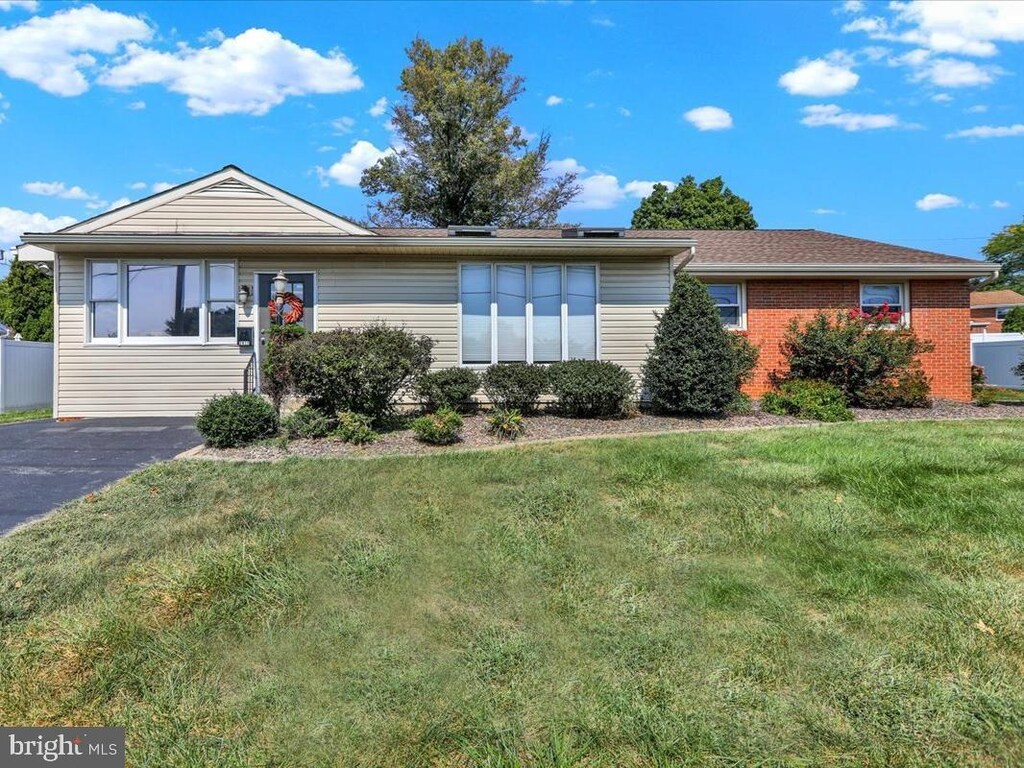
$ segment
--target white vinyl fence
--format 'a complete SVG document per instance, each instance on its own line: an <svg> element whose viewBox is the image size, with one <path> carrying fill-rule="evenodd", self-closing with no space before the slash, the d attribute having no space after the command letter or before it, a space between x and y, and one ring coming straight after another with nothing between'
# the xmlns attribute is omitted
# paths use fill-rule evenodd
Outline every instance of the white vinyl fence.
<svg viewBox="0 0 1024 768"><path fill-rule="evenodd" d="M1024 389L1024 381L1010 370L1024 360L1024 334L1016 333L999 333L997 334L972 334L971 357L973 365L983 366L988 384L1006 387Z"/></svg>
<svg viewBox="0 0 1024 768"><path fill-rule="evenodd" d="M0 339L0 413L12 411L51 407L53 391L53 343L18 341L7 339Z"/></svg>

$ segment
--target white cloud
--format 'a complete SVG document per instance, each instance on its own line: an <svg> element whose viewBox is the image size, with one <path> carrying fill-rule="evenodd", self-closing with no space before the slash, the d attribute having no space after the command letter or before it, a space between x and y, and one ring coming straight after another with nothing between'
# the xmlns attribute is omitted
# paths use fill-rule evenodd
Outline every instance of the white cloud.
<svg viewBox="0 0 1024 768"><path fill-rule="evenodd" d="M1001 68L994 66L980 66L970 61L946 58L924 59L921 64L915 67L910 79L915 82L925 80L938 87L951 88L973 87L992 83L996 77L1004 73Z"/></svg>
<svg viewBox="0 0 1024 768"><path fill-rule="evenodd" d="M916 209L923 211L929 211L954 207L959 207L963 205L963 201L957 197L941 193L930 193L915 202Z"/></svg>
<svg viewBox="0 0 1024 768"><path fill-rule="evenodd" d="M91 70L98 62L91 53L114 54L123 44L150 39L154 30L141 18L86 5L59 11L48 17L36 16L19 25L0 29L0 69L10 77L30 82L50 93L61 96L76 96L88 91L89 84L83 71Z"/></svg>
<svg viewBox="0 0 1024 768"><path fill-rule="evenodd" d="M135 111L145 110L147 105L145 101L140 100L134 101L128 104L128 109Z"/></svg>
<svg viewBox="0 0 1024 768"><path fill-rule="evenodd" d="M165 181L161 181L152 184L151 189L152 193L159 193L170 189L176 185Z"/></svg>
<svg viewBox="0 0 1024 768"><path fill-rule="evenodd" d="M200 42L207 43L218 43L223 42L226 38L225 34L219 27L208 30L208 31L198 38Z"/></svg>
<svg viewBox="0 0 1024 768"><path fill-rule="evenodd" d="M36 181L24 183L21 187L30 194L73 200L96 200L98 196L87 192L81 187L76 185L68 187L64 182L59 181L49 182Z"/></svg>
<svg viewBox="0 0 1024 768"><path fill-rule="evenodd" d="M326 57L313 49L302 47L271 30L252 28L232 38L226 38L214 47L193 48L183 44L172 52L161 52L132 43L128 45L128 52L117 64L104 72L98 80L101 84L116 88L127 88L147 84L164 84L170 91L187 96L187 106L193 115L212 116L231 114L263 115L290 96L346 92L362 88L363 82L355 73L355 66L340 50L332 50Z"/></svg>
<svg viewBox="0 0 1024 768"><path fill-rule="evenodd" d="M368 141L359 140L335 163L326 169L320 167L316 169L322 183L326 185L331 180L342 186L353 187L358 187L363 172L377 163L382 158L395 152L392 148L381 150Z"/></svg>
<svg viewBox="0 0 1024 768"><path fill-rule="evenodd" d="M132 202L128 197L121 197L111 203L107 209L109 211L117 209L127 205Z"/></svg>
<svg viewBox="0 0 1024 768"><path fill-rule="evenodd" d="M566 173L584 174L587 169L575 159L570 157L560 160L553 160L548 162L546 170L549 175L554 176L559 176Z"/></svg>
<svg viewBox="0 0 1024 768"><path fill-rule="evenodd" d="M562 104L564 100L562 97L555 95L550 95L545 99L545 104L550 107L551 106L556 106Z"/></svg>
<svg viewBox="0 0 1024 768"><path fill-rule="evenodd" d="M32 213L0 206L0 247L7 248L20 242L25 232L48 232L64 228L76 222L76 218L69 216L59 216L52 219L41 213Z"/></svg>
<svg viewBox="0 0 1024 768"><path fill-rule="evenodd" d="M953 97L948 94L944 93L938 93L931 96L931 101L938 103L949 103L953 101Z"/></svg>
<svg viewBox="0 0 1024 768"><path fill-rule="evenodd" d="M991 203L991 207L995 208L1000 209L1008 208L1010 204L1005 201L997 199Z"/></svg>
<svg viewBox="0 0 1024 768"><path fill-rule="evenodd" d="M607 210L615 207L624 200L626 193L620 186L616 176L603 173L596 173L580 180L581 192L569 205L570 208L582 210Z"/></svg>
<svg viewBox="0 0 1024 768"><path fill-rule="evenodd" d="M622 116L628 118L632 116L631 110L624 107L619 107L617 111Z"/></svg>
<svg viewBox="0 0 1024 768"><path fill-rule="evenodd" d="M891 34L893 38L937 52L990 58L998 53L997 42L1024 42L1024 7L1020 2L993 0L974 0L970 2L942 2L915 0L911 2L894 2L889 5L894 14Z"/></svg>
<svg viewBox="0 0 1024 768"><path fill-rule="evenodd" d="M643 198L649 196L653 191L655 184L662 184L671 190L675 187L675 183L666 180L656 181L633 180L623 185L623 190L628 196L636 198Z"/></svg>
<svg viewBox="0 0 1024 768"><path fill-rule="evenodd" d="M331 121L331 126L336 134L343 135L351 132L353 129L356 122L354 118L347 116L343 116Z"/></svg>
<svg viewBox="0 0 1024 768"><path fill-rule="evenodd" d="M317 148L317 153L322 153L336 151L337 147L330 145L322 145Z"/></svg>
<svg viewBox="0 0 1024 768"><path fill-rule="evenodd" d="M837 210L829 208L817 208L810 211L814 214L819 215L834 215L839 213Z"/></svg>
<svg viewBox="0 0 1024 768"><path fill-rule="evenodd" d="M687 111L684 115L685 119L700 131L709 131L726 130L733 127L733 122L731 114L720 107L712 106L702 106Z"/></svg>
<svg viewBox="0 0 1024 768"><path fill-rule="evenodd" d="M148 186L146 182L138 181L140 182L135 182L129 185L129 188L135 190L144 190Z"/></svg>
<svg viewBox="0 0 1024 768"><path fill-rule="evenodd" d="M979 139L1012 137L1024 135L1024 124L1019 123L1007 126L979 126L961 130L946 134L946 138L975 138Z"/></svg>
<svg viewBox="0 0 1024 768"><path fill-rule="evenodd" d="M604 16L596 16L591 18L591 23L594 25L603 27L607 28L611 28L615 27L615 23L609 18Z"/></svg>
<svg viewBox="0 0 1024 768"><path fill-rule="evenodd" d="M868 130L895 128L901 126L899 118L894 114L868 114L848 112L834 104L818 104L803 108L804 117L800 120L802 124L811 127L834 126L850 132Z"/></svg>
<svg viewBox="0 0 1024 768"><path fill-rule="evenodd" d="M979 105L974 105L965 109L965 113L971 114L975 114L984 113L988 111L988 106L981 104L977 104Z"/></svg>
<svg viewBox="0 0 1024 768"><path fill-rule="evenodd" d="M0 11L8 11L17 8L33 13L37 11L39 6L38 0L0 0Z"/></svg>
<svg viewBox="0 0 1024 768"><path fill-rule="evenodd" d="M783 74L777 83L790 94L817 97L842 95L853 89L859 82L859 75L852 70L853 60L845 51L834 51L823 58L802 59L796 68Z"/></svg>
<svg viewBox="0 0 1024 768"><path fill-rule="evenodd" d="M387 97L381 97L375 101L368 111L368 114L373 117L379 117L384 115L387 110L389 103Z"/></svg>
<svg viewBox="0 0 1024 768"><path fill-rule="evenodd" d="M850 14L863 12L865 5L864 0L845 0L838 10L841 12Z"/></svg>

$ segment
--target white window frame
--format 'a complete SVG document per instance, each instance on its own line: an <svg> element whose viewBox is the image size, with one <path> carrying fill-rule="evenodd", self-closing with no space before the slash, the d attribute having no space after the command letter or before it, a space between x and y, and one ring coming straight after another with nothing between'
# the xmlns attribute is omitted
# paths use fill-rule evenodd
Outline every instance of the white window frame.
<svg viewBox="0 0 1024 768"><path fill-rule="evenodd" d="M709 289L713 286L736 286L738 289L737 293L738 299L738 324L730 324L722 323L724 328L731 331L744 331L747 329L746 290L746 281L725 280L706 281L705 286ZM720 305L716 305L716 311Z"/></svg>
<svg viewBox="0 0 1024 768"><path fill-rule="evenodd" d="M911 317L910 302L910 287L908 282L881 279L877 280L863 280L859 282L858 305L858 309L862 314L864 311L864 288L869 285L890 286L898 286L900 293L901 304L902 310L899 325L909 326Z"/></svg>
<svg viewBox="0 0 1024 768"><path fill-rule="evenodd" d="M526 363L534 363L533 334L533 267L561 267L561 361L568 361L568 295L567 266L590 267L594 268L595 290L595 360L601 360L601 326L600 265L595 262L554 262L492 261L459 261L457 265L457 322L458 366L476 369L483 369L498 362L497 357L497 267L502 266L526 267ZM463 337L462 272L463 266L489 266L491 274L491 296L490 309L491 331L491 363L463 363ZM555 361L545 361L540 364L549 364Z"/></svg>
<svg viewBox="0 0 1024 768"><path fill-rule="evenodd" d="M233 346L237 344L237 331L239 316L237 301L238 269L237 261L232 259L186 259L123 258L119 259L97 257L85 261L85 323L85 344L108 346ZM170 336L136 337L128 336L128 291L127 270L129 265L134 266L156 265L161 266L184 266L195 265L199 267L199 288L200 294L199 335L194 337L174 337ZM92 297L92 263L117 263L118 333L117 338L93 338ZM231 337L209 338L209 290L208 281L210 265L231 265L234 270L236 296L230 298L236 303L235 322L235 334Z"/></svg>

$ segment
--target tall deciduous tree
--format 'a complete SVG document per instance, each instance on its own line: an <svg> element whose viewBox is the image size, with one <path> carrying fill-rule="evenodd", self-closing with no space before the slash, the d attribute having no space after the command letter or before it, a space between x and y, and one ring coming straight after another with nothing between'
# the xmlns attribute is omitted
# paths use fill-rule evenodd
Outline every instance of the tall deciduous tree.
<svg viewBox="0 0 1024 768"><path fill-rule="evenodd" d="M12 263L9 273L0 283L0 322L15 330L25 341L53 341L53 281L51 276L43 272L34 265L15 259Z"/></svg>
<svg viewBox="0 0 1024 768"><path fill-rule="evenodd" d="M360 186L365 194L386 197L371 204L370 221L378 226L446 226L455 224L533 227L554 224L558 212L581 190L572 172L553 178L545 177L549 137L543 134L534 149L506 112L523 91L523 79L508 72L511 56L499 48L487 49L482 40L461 39L440 50L418 37L406 51L411 63L402 72L399 90L406 94L403 102L395 106L391 118L399 140L396 148L363 173Z"/></svg>
<svg viewBox="0 0 1024 768"><path fill-rule="evenodd" d="M683 178L678 186L670 191L664 184L655 184L652 193L641 201L632 218L632 227L640 229L756 229L757 225L750 203L727 188L722 178L717 177L697 183L691 174Z"/></svg>
<svg viewBox="0 0 1024 768"><path fill-rule="evenodd" d="M1017 224L1010 224L994 235L982 249L986 259L1000 265L1000 274L997 280L985 285L985 289L1009 288L1020 292L1024 291L1024 222Z"/></svg>

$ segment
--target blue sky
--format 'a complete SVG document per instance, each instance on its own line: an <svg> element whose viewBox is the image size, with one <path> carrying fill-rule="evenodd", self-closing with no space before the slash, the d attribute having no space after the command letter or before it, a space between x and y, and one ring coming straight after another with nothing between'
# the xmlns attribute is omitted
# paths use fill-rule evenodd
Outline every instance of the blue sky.
<svg viewBox="0 0 1024 768"><path fill-rule="evenodd" d="M344 216L364 217L367 204L357 185L359 171L395 140L386 124L407 45L418 34L438 46L466 34L510 51L513 71L526 78L526 92L513 108L514 119L530 133L549 132L555 168L578 168L585 193L562 218L597 225L628 225L632 211L653 181L718 175L752 203L761 227L811 227L973 257L991 233L1020 219L1024 201L1024 3L947 2L685 3L548 2L428 3L123 2L69 3L0 0L0 247L7 247L22 229L54 228L231 163Z"/></svg>

